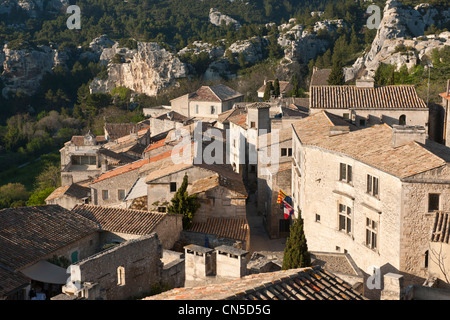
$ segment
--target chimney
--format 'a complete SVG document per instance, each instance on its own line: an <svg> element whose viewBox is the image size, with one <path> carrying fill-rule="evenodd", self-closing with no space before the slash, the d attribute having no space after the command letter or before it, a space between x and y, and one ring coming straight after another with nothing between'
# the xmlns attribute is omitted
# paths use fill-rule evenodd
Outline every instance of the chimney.
<svg viewBox="0 0 450 320"><path fill-rule="evenodd" d="M331 126L329 132L329 136L334 136L342 134L349 133L350 131L350 130L349 126Z"/></svg>
<svg viewBox="0 0 450 320"><path fill-rule="evenodd" d="M101 163L101 173L103 173L107 171L108 171L108 164L106 159L104 159Z"/></svg>
<svg viewBox="0 0 450 320"><path fill-rule="evenodd" d="M359 88L374 88L374 79L370 78L361 78L356 80L356 87Z"/></svg>
<svg viewBox="0 0 450 320"><path fill-rule="evenodd" d="M384 283L384 287L382 291L381 292L380 300L401 300L402 296L403 284L403 276L398 274L392 273L388 273L383 276Z"/></svg>
<svg viewBox="0 0 450 320"><path fill-rule="evenodd" d="M184 247L185 251L185 281L191 281L206 280L207 276L210 276L214 275L215 269L215 253L213 249L192 244Z"/></svg>
<svg viewBox="0 0 450 320"><path fill-rule="evenodd" d="M426 132L425 127L421 126L394 125L393 125L392 143L394 148L400 147L409 143L412 141L416 141L420 143L425 144L427 136Z"/></svg>
<svg viewBox="0 0 450 320"><path fill-rule="evenodd" d="M216 274L218 277L229 278L240 278L246 275L247 271L247 260L246 256L248 253L248 251L243 250L229 246L222 245L215 248L216 252Z"/></svg>

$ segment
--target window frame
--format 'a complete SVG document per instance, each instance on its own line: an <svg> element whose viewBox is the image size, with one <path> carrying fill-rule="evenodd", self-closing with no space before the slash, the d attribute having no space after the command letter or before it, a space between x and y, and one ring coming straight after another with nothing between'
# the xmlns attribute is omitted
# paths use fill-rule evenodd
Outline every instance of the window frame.
<svg viewBox="0 0 450 320"><path fill-rule="evenodd" d="M370 249L375 251L378 250L378 238L379 222L372 219L368 217L366 217L365 230L365 245Z"/></svg>
<svg viewBox="0 0 450 320"><path fill-rule="evenodd" d="M175 182L170 182L169 186L170 190L170 192L176 192L177 190L177 183Z"/></svg>
<svg viewBox="0 0 450 320"><path fill-rule="evenodd" d="M440 194L438 193L428 193L428 212L435 212L440 210ZM431 208L431 196L437 196L437 209L435 209ZM436 202L436 199L435 200Z"/></svg>
<svg viewBox="0 0 450 320"><path fill-rule="evenodd" d="M352 209L351 207L341 203L338 203L338 230L348 235L352 235ZM343 225L342 227L342 223L343 221Z"/></svg>
<svg viewBox="0 0 450 320"><path fill-rule="evenodd" d="M107 190L102 190L102 200L109 200L109 190L105 189ZM106 193L106 197L105 195Z"/></svg>
<svg viewBox="0 0 450 320"><path fill-rule="evenodd" d="M352 184L353 180L353 173L352 166L348 164L341 162L340 161L339 172L339 181L344 182L350 184ZM343 174L343 169L345 169L345 171Z"/></svg>
<svg viewBox="0 0 450 320"><path fill-rule="evenodd" d="M379 182L379 178L370 174L367 174L366 179L366 193L372 196L372 197L379 198L380 188L379 189L380 184ZM376 189L376 193L375 194L375 189Z"/></svg>

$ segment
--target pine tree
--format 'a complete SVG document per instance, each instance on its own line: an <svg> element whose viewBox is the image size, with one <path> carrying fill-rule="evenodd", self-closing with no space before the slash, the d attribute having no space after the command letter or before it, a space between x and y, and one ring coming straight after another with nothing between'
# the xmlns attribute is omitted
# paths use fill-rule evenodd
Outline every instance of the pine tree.
<svg viewBox="0 0 450 320"><path fill-rule="evenodd" d="M187 191L188 181L188 177L186 173L183 179L181 186L177 190L174 196L171 201L172 204L168 206L168 213L175 214L183 214L183 229L187 230L191 227L192 223L195 213L201 206L198 200L197 195L189 195Z"/></svg>
<svg viewBox="0 0 450 320"><path fill-rule="evenodd" d="M333 64L331 72L329 76L328 83L330 85L341 85L345 84L345 79L343 71L342 63L338 60Z"/></svg>
<svg viewBox="0 0 450 320"><path fill-rule="evenodd" d="M311 259L310 254L308 251L307 243L303 228L303 220L300 215L297 219L296 218L290 228L290 233L286 243L283 260L282 267L283 270L308 267L311 265Z"/></svg>

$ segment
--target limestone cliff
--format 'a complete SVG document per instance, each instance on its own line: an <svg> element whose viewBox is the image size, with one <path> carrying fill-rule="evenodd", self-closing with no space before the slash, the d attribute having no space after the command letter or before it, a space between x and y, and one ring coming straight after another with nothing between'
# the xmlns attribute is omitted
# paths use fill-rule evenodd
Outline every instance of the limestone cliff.
<svg viewBox="0 0 450 320"><path fill-rule="evenodd" d="M241 25L238 21L224 14L223 14L216 9L211 7L209 15L209 19L210 23L215 24L213 25L219 26L223 23L227 24L225 25L231 24L235 25L236 29L240 29Z"/></svg>
<svg viewBox="0 0 450 320"><path fill-rule="evenodd" d="M56 66L60 65L64 66L68 58L67 52L60 52L56 49L47 46L29 47L18 50L10 49L6 43L0 53L0 61L3 61L3 70L1 75L4 85L2 92L3 97L7 97L9 92L14 93L20 91L28 95L34 94L39 87L40 81L46 72L51 72Z"/></svg>
<svg viewBox="0 0 450 320"><path fill-rule="evenodd" d="M449 44L449 32L444 32L439 35L424 36L424 31L432 24L438 25L444 23L450 19L450 9L440 12L430 6L425 4L419 5L413 8L402 5L398 0L388 0L383 11L383 17L381 21L375 38L369 50L362 57L358 58L351 68L345 68L345 76L347 81L366 75L372 78L380 63L394 64L398 68L405 63L408 67L415 65L425 55L429 54L434 48L438 48ZM399 46L407 47L407 51L399 52Z"/></svg>
<svg viewBox="0 0 450 320"><path fill-rule="evenodd" d="M107 79L102 79L96 78L91 82L90 89L91 93L95 93L99 92L104 93L109 92L114 88L118 86L123 86L132 90L137 93L143 93L150 96L154 96L163 89L176 83L176 79L186 77L187 75L187 68L178 58L155 43L137 42L137 49L120 48L116 43L112 48L104 48L99 61L109 61L108 68L108 75ZM120 58L121 62L116 60Z"/></svg>

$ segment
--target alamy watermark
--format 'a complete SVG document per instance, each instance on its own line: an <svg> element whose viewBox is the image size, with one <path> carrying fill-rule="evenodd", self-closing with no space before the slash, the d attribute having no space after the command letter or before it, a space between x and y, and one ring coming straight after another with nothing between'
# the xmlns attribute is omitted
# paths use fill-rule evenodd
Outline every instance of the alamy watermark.
<svg viewBox="0 0 450 320"><path fill-rule="evenodd" d="M256 165L260 165L260 175L268 175L270 166L270 173L278 172L279 158L279 129L272 130L270 136L270 142L267 133L266 129L248 130L245 137L240 129L235 130L227 129L224 136L223 130L216 128L209 128L203 132L203 126L202 122L196 122L194 129L193 134L186 129L182 128L175 130L170 138L174 141L179 141L172 150L171 159L174 164L188 164L193 162L195 164L229 164L236 167L242 164Z"/></svg>
<svg viewBox="0 0 450 320"><path fill-rule="evenodd" d="M366 12L371 14L367 20L366 24L369 29L378 29L380 25L381 19L381 9L379 6L375 5L371 5L367 8Z"/></svg>
<svg viewBox="0 0 450 320"><path fill-rule="evenodd" d="M67 28L70 29L81 29L81 10L79 6L75 5L69 5L66 10L66 14L71 14L66 21Z"/></svg>

